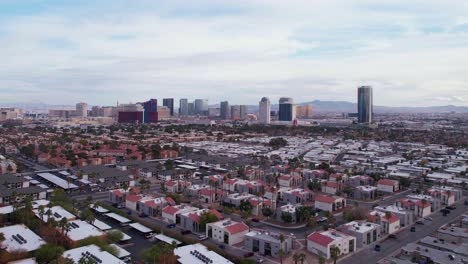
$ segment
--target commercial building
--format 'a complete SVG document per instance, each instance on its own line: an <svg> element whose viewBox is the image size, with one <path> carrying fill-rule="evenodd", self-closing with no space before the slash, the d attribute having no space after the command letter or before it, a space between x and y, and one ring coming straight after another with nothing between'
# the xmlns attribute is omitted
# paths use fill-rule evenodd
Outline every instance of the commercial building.
<svg viewBox="0 0 468 264"><path fill-rule="evenodd" d="M245 235L244 243L244 247L251 252L258 253L262 255L275 257L279 257L278 253L282 248L283 253L287 254L291 251L292 247L292 238L288 236L284 236L284 241L280 241L280 234L275 232L267 231L251 231Z"/></svg>
<svg viewBox="0 0 468 264"><path fill-rule="evenodd" d="M260 100L259 105L259 117L258 119L261 124L270 124L271 120L271 106L269 98L265 97L264 97Z"/></svg>
<svg viewBox="0 0 468 264"><path fill-rule="evenodd" d="M151 99L148 101L143 103L144 113L144 123L156 123L158 120L158 110L157 99Z"/></svg>
<svg viewBox="0 0 468 264"><path fill-rule="evenodd" d="M185 116L189 115L188 99L184 98L181 98L179 102L179 115L181 116Z"/></svg>
<svg viewBox="0 0 468 264"><path fill-rule="evenodd" d="M194 101L194 105L195 109L194 109L196 114L205 115L207 114L208 110L208 100L206 99L197 99Z"/></svg>
<svg viewBox="0 0 468 264"><path fill-rule="evenodd" d="M98 246L94 245L85 246L65 251L62 256L65 258L70 259L75 263L81 263L83 258L88 263L94 263L117 264L125 264L125 262L111 254L106 251L102 251Z"/></svg>
<svg viewBox="0 0 468 264"><path fill-rule="evenodd" d="M158 120L161 119L167 119L171 118L171 110L166 106L158 106L157 111L158 116Z"/></svg>
<svg viewBox="0 0 468 264"><path fill-rule="evenodd" d="M23 224L9 226L0 228L0 232L5 238L2 242L2 249L4 249L8 252L19 252L17 251L30 252L39 249L43 245L47 243L40 237Z"/></svg>
<svg viewBox="0 0 468 264"><path fill-rule="evenodd" d="M220 104L220 118L224 120L227 120L231 118L231 109L228 101L222 101Z"/></svg>
<svg viewBox="0 0 468 264"><path fill-rule="evenodd" d="M231 107L231 119L236 120L242 120L246 119L247 113L247 106L243 105L234 105L232 106Z"/></svg>
<svg viewBox="0 0 468 264"><path fill-rule="evenodd" d="M358 123L372 123L373 113L373 91L371 86L362 86L358 88Z"/></svg>
<svg viewBox="0 0 468 264"><path fill-rule="evenodd" d="M179 263L192 263L194 264L203 263L230 264L234 264L234 263L226 259L213 251L209 250L203 245L198 243L198 244L189 245L178 247L174 249L174 253L177 257Z"/></svg>
<svg viewBox="0 0 468 264"><path fill-rule="evenodd" d="M172 98L164 98L163 101L163 106L167 106L165 107L169 108L170 112L170 116L173 116L174 114L174 99Z"/></svg>
<svg viewBox="0 0 468 264"><path fill-rule="evenodd" d="M137 104L122 104L117 106L117 118L119 123L143 123L144 121L144 109L141 105Z"/></svg>
<svg viewBox="0 0 468 264"><path fill-rule="evenodd" d="M77 117L87 118L86 117L88 116L88 104L83 102L81 102L76 104L76 110L75 112Z"/></svg>
<svg viewBox="0 0 468 264"><path fill-rule="evenodd" d="M300 105L296 106L296 117L300 119L311 119L312 117L312 105L310 104L306 104L308 105Z"/></svg>
<svg viewBox="0 0 468 264"><path fill-rule="evenodd" d="M296 110L294 104L293 99L288 97L283 97L279 99L279 121L293 121L296 117Z"/></svg>

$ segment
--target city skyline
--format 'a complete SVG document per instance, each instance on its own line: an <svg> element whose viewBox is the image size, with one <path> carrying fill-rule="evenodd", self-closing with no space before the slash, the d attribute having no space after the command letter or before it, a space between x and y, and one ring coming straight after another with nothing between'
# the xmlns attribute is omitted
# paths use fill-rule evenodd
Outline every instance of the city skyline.
<svg viewBox="0 0 468 264"><path fill-rule="evenodd" d="M344 4L331 1L251 1L221 2L199 1L195 4L182 1L111 1L81 3L44 1L24 3L8 0L0 3L0 54L5 62L0 71L0 103L39 101L55 104L73 105L81 100L92 105L114 105L116 101L127 102L145 101L149 98L207 98L211 103L227 100L232 104L257 105L259 99L267 95L273 103L280 97L292 97L298 102L317 100L328 101L332 100L356 102L355 89L362 84L374 86L374 105L397 106L468 105L466 84L468 80L463 70L467 66L468 6L464 1L453 1L450 5L436 1L425 1L423 5L398 0L378 3L371 1L348 1Z"/></svg>

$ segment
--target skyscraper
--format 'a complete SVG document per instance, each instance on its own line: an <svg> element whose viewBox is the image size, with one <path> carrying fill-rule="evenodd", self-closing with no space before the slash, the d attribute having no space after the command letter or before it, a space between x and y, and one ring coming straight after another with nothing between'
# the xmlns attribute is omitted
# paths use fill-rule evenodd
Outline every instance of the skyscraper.
<svg viewBox="0 0 468 264"><path fill-rule="evenodd" d="M233 120L237 120L241 119L240 106L238 105L235 105L231 106L231 117Z"/></svg>
<svg viewBox="0 0 468 264"><path fill-rule="evenodd" d="M157 99L151 99L148 101L143 103L144 113L143 122L146 123L156 123L158 120L158 114Z"/></svg>
<svg viewBox="0 0 468 264"><path fill-rule="evenodd" d="M173 116L174 114L174 99L172 98L164 98L163 101L163 106L164 106L168 107L170 111L170 115Z"/></svg>
<svg viewBox="0 0 468 264"><path fill-rule="evenodd" d="M299 118L304 119L308 119L312 118L312 105L310 104L306 104L308 105L300 105L296 106L296 117Z"/></svg>
<svg viewBox="0 0 468 264"><path fill-rule="evenodd" d="M181 100L180 98L179 109L179 115L182 116L186 116L189 114L188 99L184 98L183 98Z"/></svg>
<svg viewBox="0 0 468 264"><path fill-rule="evenodd" d="M247 117L247 106L245 105L240 105L240 118L241 120L245 120Z"/></svg>
<svg viewBox="0 0 468 264"><path fill-rule="evenodd" d="M230 111L231 113L231 110L228 101L222 101L220 104L220 115L221 119L226 120L231 118Z"/></svg>
<svg viewBox="0 0 468 264"><path fill-rule="evenodd" d="M279 121L293 121L296 117L295 112L295 108L294 103L292 98L287 97L283 97L279 99Z"/></svg>
<svg viewBox="0 0 468 264"><path fill-rule="evenodd" d="M76 104L76 115L79 117L87 117L88 115L88 104L83 102L81 102Z"/></svg>
<svg viewBox="0 0 468 264"><path fill-rule="evenodd" d="M360 86L362 87L358 87L358 123L372 123L373 109L373 91L371 86Z"/></svg>
<svg viewBox="0 0 468 264"><path fill-rule="evenodd" d="M206 99L197 99L194 101L195 109L195 113L197 114L206 115L208 111L208 100Z"/></svg>
<svg viewBox="0 0 468 264"><path fill-rule="evenodd" d="M263 97L259 103L259 122L263 124L270 124L271 116L271 108L270 101L267 97Z"/></svg>

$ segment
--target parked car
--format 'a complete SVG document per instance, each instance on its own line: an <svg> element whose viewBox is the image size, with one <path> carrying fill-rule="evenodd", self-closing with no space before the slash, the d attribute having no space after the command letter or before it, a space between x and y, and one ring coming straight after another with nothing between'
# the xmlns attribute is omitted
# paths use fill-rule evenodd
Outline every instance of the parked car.
<svg viewBox="0 0 468 264"><path fill-rule="evenodd" d="M414 222L419 225L424 225L424 222L419 220L419 221Z"/></svg>
<svg viewBox="0 0 468 264"><path fill-rule="evenodd" d="M396 235L394 234L390 234L388 237L388 238L395 239L396 239Z"/></svg>
<svg viewBox="0 0 468 264"><path fill-rule="evenodd" d="M259 219L257 218L252 218L252 222L259 222Z"/></svg>
<svg viewBox="0 0 468 264"><path fill-rule="evenodd" d="M186 235L191 234L191 231L189 230L182 230L181 233L182 235Z"/></svg>
<svg viewBox="0 0 468 264"><path fill-rule="evenodd" d="M254 256L254 253L252 252L247 252L249 253L245 253L243 256L246 258Z"/></svg>
<svg viewBox="0 0 468 264"><path fill-rule="evenodd" d="M432 221L433 219L430 217L425 217L424 219L428 221Z"/></svg>
<svg viewBox="0 0 468 264"><path fill-rule="evenodd" d="M374 246L374 250L380 252L381 248L381 246L377 244L377 245Z"/></svg>
<svg viewBox="0 0 468 264"><path fill-rule="evenodd" d="M468 205L468 200L465 200L464 203L464 205Z"/></svg>
<svg viewBox="0 0 468 264"><path fill-rule="evenodd" d="M225 245L221 244L217 246L221 249L225 249Z"/></svg>
<svg viewBox="0 0 468 264"><path fill-rule="evenodd" d="M208 239L208 236L204 235L198 235L197 238L200 242L201 241Z"/></svg>
<svg viewBox="0 0 468 264"><path fill-rule="evenodd" d="M176 224L174 223L167 225L167 228L175 228L176 226Z"/></svg>
<svg viewBox="0 0 468 264"><path fill-rule="evenodd" d="M411 227L410 231L412 232L416 232L416 227L412 226L414 227Z"/></svg>
<svg viewBox="0 0 468 264"><path fill-rule="evenodd" d="M454 205L450 206L447 206L446 209L451 210L455 210L456 208L456 206Z"/></svg>

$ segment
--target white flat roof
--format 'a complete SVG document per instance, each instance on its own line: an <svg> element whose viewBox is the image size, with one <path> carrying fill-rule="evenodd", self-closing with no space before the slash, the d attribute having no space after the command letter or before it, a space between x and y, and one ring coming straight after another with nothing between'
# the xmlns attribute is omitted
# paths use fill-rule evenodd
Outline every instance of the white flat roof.
<svg viewBox="0 0 468 264"><path fill-rule="evenodd" d="M126 263L122 261L116 257L109 253L105 251L101 251L96 245L89 245L87 246L81 247L69 250L64 252L62 256L66 258L70 258L71 259L76 263L78 263L81 258L86 255L87 255L92 259L93 257L97 258L102 261L99 263L112 264L124 264Z"/></svg>
<svg viewBox="0 0 468 264"><path fill-rule="evenodd" d="M90 207L97 212L102 213L106 213L110 211L105 208L100 206L94 207L94 204L91 204Z"/></svg>
<svg viewBox="0 0 468 264"><path fill-rule="evenodd" d="M105 231L108 233L114 231L118 231L122 233L123 235L122 239L119 241L126 241L131 239L133 238L128 235L124 233L120 230L116 229L112 229L112 230Z"/></svg>
<svg viewBox="0 0 468 264"><path fill-rule="evenodd" d="M50 202L50 201L43 199L39 199L41 200L36 200L32 202L32 205L33 209L37 209L38 207L42 205L43 206L47 206Z"/></svg>
<svg viewBox="0 0 468 264"><path fill-rule="evenodd" d="M213 261L213 263L220 264L234 264L234 263L226 259L220 255L212 251L210 251L202 244L198 243L198 244L189 245L180 247L174 249L174 254L179 257L178 262L185 264L207 264L195 256L195 252L205 256Z"/></svg>
<svg viewBox="0 0 468 264"><path fill-rule="evenodd" d="M37 186L43 189L49 189L49 186L48 186L44 184L41 184L37 185Z"/></svg>
<svg viewBox="0 0 468 264"><path fill-rule="evenodd" d="M95 227L81 220L75 220L69 222L71 226L71 228L67 235L73 241L78 241L91 236L101 236L105 234Z"/></svg>
<svg viewBox="0 0 468 264"><path fill-rule="evenodd" d="M7 214L8 214L12 213L14 209L12 205L7 206L1 207L0 208L0 215Z"/></svg>
<svg viewBox="0 0 468 264"><path fill-rule="evenodd" d="M76 218L76 216L65 210L65 209L60 206L54 206L50 208L51 211L51 218L52 218L57 221L61 221L60 220L65 217L67 220L71 220ZM46 214L49 209L49 208L44 208L44 214L41 219L41 217L39 214L39 210L37 209L33 210L33 211L38 218L42 220L45 222L48 222L48 218L47 214Z"/></svg>
<svg viewBox="0 0 468 264"><path fill-rule="evenodd" d="M131 220L125 217L119 215L115 213L109 213L104 215L107 216L116 220L120 222L121 223L127 223L131 222Z"/></svg>
<svg viewBox="0 0 468 264"><path fill-rule="evenodd" d="M108 230L112 228L112 227L101 221L97 219L96 218L92 224L96 227L102 231Z"/></svg>
<svg viewBox="0 0 468 264"><path fill-rule="evenodd" d="M111 244L110 246L114 247L118 251L117 256L119 258L123 258L127 257L131 255L131 253L127 251L123 248L116 244Z"/></svg>
<svg viewBox="0 0 468 264"><path fill-rule="evenodd" d="M15 225L11 226L0 228L0 233L4 234L5 239L2 243L2 245L8 252L17 251L24 251L28 252L37 250L38 248L46 243L44 240L24 225Z"/></svg>
<svg viewBox="0 0 468 264"><path fill-rule="evenodd" d="M153 232L153 230L139 223L133 223L128 226L130 226L135 229L143 233L148 233Z"/></svg>
<svg viewBox="0 0 468 264"><path fill-rule="evenodd" d="M67 181L57 176L50 173L38 173L37 175L42 178L64 189L71 189L77 188L79 187L72 183L67 183Z"/></svg>
<svg viewBox="0 0 468 264"><path fill-rule="evenodd" d="M40 182L36 180L31 180L30 183L36 185L40 184Z"/></svg>
<svg viewBox="0 0 468 264"><path fill-rule="evenodd" d="M69 176L70 174L66 171L61 171L58 173L65 176Z"/></svg>
<svg viewBox="0 0 468 264"><path fill-rule="evenodd" d="M178 246L180 244L183 243L171 237L167 236L163 234L159 234L154 236L155 238L168 244L172 245L172 242L175 241Z"/></svg>
<svg viewBox="0 0 468 264"><path fill-rule="evenodd" d="M27 258L29 259L25 259L9 262L7 263L9 264L37 264L36 260L34 259L36 258Z"/></svg>

